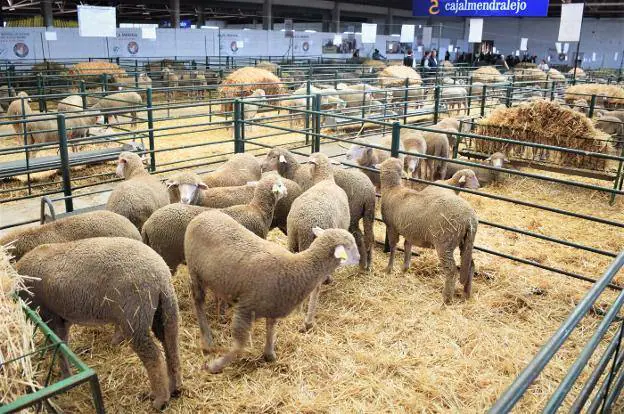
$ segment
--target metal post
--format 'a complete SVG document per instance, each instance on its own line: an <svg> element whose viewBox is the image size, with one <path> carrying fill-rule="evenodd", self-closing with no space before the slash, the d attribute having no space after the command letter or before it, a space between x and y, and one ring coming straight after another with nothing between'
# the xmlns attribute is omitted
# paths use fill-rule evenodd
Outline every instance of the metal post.
<svg viewBox="0 0 624 414"><path fill-rule="evenodd" d="M147 116L148 128L148 135L150 158L150 171L156 171L155 152L154 127L153 117L152 98L152 88L148 86L146 93Z"/></svg>
<svg viewBox="0 0 624 414"><path fill-rule="evenodd" d="M580 42L580 38L578 42L577 41L576 53L575 57L574 68L572 84L575 85L576 85L576 79L578 64L579 56Z"/></svg>
<svg viewBox="0 0 624 414"><path fill-rule="evenodd" d="M617 172L616 176L614 180L614 185L612 189L617 190L622 188L622 184L624 181L623 173L624 161L620 160L619 163ZM615 201L616 194L612 192L609 205L613 205ZM624 157L624 142L622 145L620 153L620 157Z"/></svg>
<svg viewBox="0 0 624 414"><path fill-rule="evenodd" d="M241 117L242 119L241 102L238 98L234 102L234 117L233 121L234 135L234 153L240 153L244 152L244 147L243 147L241 127L242 126Z"/></svg>
<svg viewBox="0 0 624 414"><path fill-rule="evenodd" d="M27 174L27 178L28 194L31 195L32 193L32 184L30 172L30 156L28 148L28 132L26 126L26 114L25 107L26 103L25 98L21 98L21 121L23 121L21 124L25 152L26 168L28 172Z"/></svg>
<svg viewBox="0 0 624 414"><path fill-rule="evenodd" d="M58 132L59 138L59 149L61 161L61 166L63 187L63 191L65 198L64 200L65 204L66 212L73 212L73 206L70 171L69 160L65 119L65 114L58 114L57 117Z"/></svg>
<svg viewBox="0 0 624 414"><path fill-rule="evenodd" d="M463 136L457 135L456 136L455 144L453 148L452 158L455 159L458 157L458 150ZM463 131L463 125L464 121L460 119L459 124L459 131Z"/></svg>
<svg viewBox="0 0 624 414"><path fill-rule="evenodd" d="M512 92L513 90L511 85L508 85L506 89L506 107L509 108L512 106Z"/></svg>
<svg viewBox="0 0 624 414"><path fill-rule="evenodd" d="M433 120L434 124L437 124L439 119L440 96L441 94L439 85L435 85L434 90L434 116Z"/></svg>
<svg viewBox="0 0 624 414"><path fill-rule="evenodd" d="M553 80L551 84L551 101L554 101L555 97L556 81Z"/></svg>
<svg viewBox="0 0 624 414"><path fill-rule="evenodd" d="M320 116L321 104L320 106L321 100L321 94L316 94L313 99L313 112L314 110L313 119L313 128L314 126L312 145L311 152L319 152L320 150L321 115Z"/></svg>
<svg viewBox="0 0 624 414"><path fill-rule="evenodd" d="M487 90L487 86L485 83L483 86L481 100L481 110L480 114L482 118L485 114L486 96Z"/></svg>
<svg viewBox="0 0 624 414"><path fill-rule="evenodd" d="M596 96L594 93L591 97L590 105L589 108L588 117L591 119L593 116L595 108L596 100Z"/></svg>
<svg viewBox="0 0 624 414"><path fill-rule="evenodd" d="M401 126L399 122L393 122L392 127L391 155L393 157L398 158L399 154L400 140ZM384 252L387 253L390 251L390 248L387 230L386 228L384 243Z"/></svg>
<svg viewBox="0 0 624 414"><path fill-rule="evenodd" d="M105 412L101 390L98 379L97 375L95 375L89 380L95 411L99 414L104 414Z"/></svg>
<svg viewBox="0 0 624 414"><path fill-rule="evenodd" d="M13 95L12 90L12 80L10 67L6 72L7 82L8 92L10 97L14 96Z"/></svg>
<svg viewBox="0 0 624 414"><path fill-rule="evenodd" d="M309 112L311 108L310 93L311 95L311 82L309 78L308 79L306 83L306 93L309 97L306 97L306 103L305 126L306 133L305 137L305 141L306 145L310 145L309 144L310 135L309 137L310 120L310 114Z"/></svg>
<svg viewBox="0 0 624 414"><path fill-rule="evenodd" d="M107 74L102 74L101 77L102 90L103 92L107 92L108 88L108 78Z"/></svg>
<svg viewBox="0 0 624 414"><path fill-rule="evenodd" d="M406 124L407 122L408 100L409 94L408 87L409 89L409 78L406 78L404 82L404 88L405 86L404 94L403 115L403 124Z"/></svg>
<svg viewBox="0 0 624 414"><path fill-rule="evenodd" d="M135 58L134 78L135 82L135 88L138 88L138 80L139 76L138 69L138 62Z"/></svg>
<svg viewBox="0 0 624 414"><path fill-rule="evenodd" d="M468 92L467 103L467 115L470 115L471 104L473 92L473 87L472 85L473 81L471 76L469 76Z"/></svg>
<svg viewBox="0 0 624 414"><path fill-rule="evenodd" d="M39 97L38 102L39 100L39 108L41 112L47 112L46 104L43 94L44 96L43 83L43 79L40 73L38 73L37 76L37 88Z"/></svg>
<svg viewBox="0 0 624 414"><path fill-rule="evenodd" d="M336 70L334 73L334 88L337 89L338 81L338 73Z"/></svg>
<svg viewBox="0 0 624 414"><path fill-rule="evenodd" d="M82 99L83 110L85 110L87 108L88 104L86 92L86 89L84 80L80 80L79 83L80 95Z"/></svg>

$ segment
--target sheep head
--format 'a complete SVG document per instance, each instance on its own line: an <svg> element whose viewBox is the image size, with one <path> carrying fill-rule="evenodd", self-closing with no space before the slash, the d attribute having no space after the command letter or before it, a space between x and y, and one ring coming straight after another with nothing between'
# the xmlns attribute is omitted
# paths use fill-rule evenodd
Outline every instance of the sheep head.
<svg viewBox="0 0 624 414"><path fill-rule="evenodd" d="M289 163L288 159L287 159L285 150L278 148L274 148L268 152L266 156L261 165L261 172L276 171L281 175L286 171Z"/></svg>
<svg viewBox="0 0 624 414"><path fill-rule="evenodd" d="M208 188L206 184L201 181L199 176L191 172L184 172L177 174L165 182L168 190L170 201L172 203L179 202L183 204L195 204L199 197L199 191Z"/></svg>
<svg viewBox="0 0 624 414"><path fill-rule="evenodd" d="M380 169L380 175L382 190L383 192L383 188L391 188L397 186L401 186L401 179L403 175L403 161L396 158L391 157L386 160L377 167Z"/></svg>
<svg viewBox="0 0 624 414"><path fill-rule="evenodd" d="M132 152L125 151L120 153L116 169L116 174L119 178L128 179L138 172L145 172L144 168L143 163L144 158L140 157L136 154Z"/></svg>
<svg viewBox="0 0 624 414"><path fill-rule="evenodd" d="M505 163L509 163L509 161L504 154L500 152L496 152L486 159L491 165L497 168L502 168L504 164Z"/></svg>
<svg viewBox="0 0 624 414"><path fill-rule="evenodd" d="M472 170L468 169L463 169L456 172L450 180L450 184L461 188L476 189L480 188L480 184L475 174Z"/></svg>
<svg viewBox="0 0 624 414"><path fill-rule="evenodd" d="M319 227L315 227L311 229L316 238L311 247L309 248L315 248L315 244L321 244L329 249L333 249L332 257L338 261L338 266L354 265L359 263L360 257L356 242L353 236L347 231L343 229L328 229L324 230Z"/></svg>

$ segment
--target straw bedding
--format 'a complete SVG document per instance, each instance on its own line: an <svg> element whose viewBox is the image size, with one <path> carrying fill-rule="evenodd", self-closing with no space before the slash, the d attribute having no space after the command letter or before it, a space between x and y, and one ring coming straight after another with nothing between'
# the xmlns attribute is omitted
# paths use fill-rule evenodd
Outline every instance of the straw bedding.
<svg viewBox="0 0 624 414"><path fill-rule="evenodd" d="M595 129L589 119L582 114L553 102L544 100L540 100L509 108L498 108L478 123L477 133L490 136L506 138L528 142L571 148L586 151L604 153L608 151L607 143L608 135ZM476 147L477 151L489 154L499 151L504 152L510 156L546 160L565 166L605 170L605 160L555 151L551 152L544 150L509 144L482 140L476 140Z"/></svg>
<svg viewBox="0 0 624 414"><path fill-rule="evenodd" d="M38 387L35 377L35 370L30 356L24 357L16 361L3 365L5 361L10 361L34 351L33 337L34 327L27 319L20 305L12 296L23 287L23 281L11 266L10 257L5 247L0 246L0 387L0 407L4 404L9 403L31 392Z"/></svg>
<svg viewBox="0 0 624 414"><path fill-rule="evenodd" d="M365 59L362 63L363 67L364 66L370 67L376 70L380 71L386 68L387 65L382 61L371 59Z"/></svg>
<svg viewBox="0 0 624 414"><path fill-rule="evenodd" d="M491 66L484 66L472 72L472 82L491 83L495 83L504 82L506 79L495 67Z"/></svg>
<svg viewBox="0 0 624 414"><path fill-rule="evenodd" d="M576 77L577 79L581 79L586 78L586 74L582 68L576 68ZM575 69L573 68L567 72L569 76L574 76L574 73Z"/></svg>
<svg viewBox="0 0 624 414"><path fill-rule="evenodd" d="M558 81L565 81L566 79L564 75L559 71L557 69L551 68L550 68L548 72L548 75L550 79Z"/></svg>
<svg viewBox="0 0 624 414"><path fill-rule="evenodd" d="M278 65L272 62L266 61L261 61L257 63L255 67L259 69L263 69L268 71L274 74L277 74L279 67Z"/></svg>
<svg viewBox="0 0 624 414"><path fill-rule="evenodd" d="M233 72L224 78L219 88L219 93L221 98L226 98L245 97L251 95L255 89L263 89L267 95L278 95L284 92L282 82L279 77L267 70L255 67L244 67ZM231 104L223 104L223 111L230 111L232 106Z"/></svg>
<svg viewBox="0 0 624 414"><path fill-rule="evenodd" d="M514 69L513 74L514 72L515 81L524 82L543 82L547 80L547 77L546 73L539 69L535 68L522 68L518 69Z"/></svg>
<svg viewBox="0 0 624 414"><path fill-rule="evenodd" d="M591 95L597 95L598 99L597 103L600 104L600 100L606 99L606 104L616 107L619 106L624 106L624 88L617 85L595 84L578 84L569 87L566 89L564 98L566 102L574 102L575 100L582 99L589 103L591 102Z"/></svg>
<svg viewBox="0 0 624 414"><path fill-rule="evenodd" d="M100 61L94 61L92 62L81 62L74 65L69 69L69 74L77 76L98 76L102 74L117 75L125 75L125 70L121 68L116 64L108 62Z"/></svg>
<svg viewBox="0 0 624 414"><path fill-rule="evenodd" d="M420 76L413 68L404 66L389 66L378 72L379 81L380 87L397 87L404 86L406 78L408 81L410 86L417 86L421 84L422 80Z"/></svg>

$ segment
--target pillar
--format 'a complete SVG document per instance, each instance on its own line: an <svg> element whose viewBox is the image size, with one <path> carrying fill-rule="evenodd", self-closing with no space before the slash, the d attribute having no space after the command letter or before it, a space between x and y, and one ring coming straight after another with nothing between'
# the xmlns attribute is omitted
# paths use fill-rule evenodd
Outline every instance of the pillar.
<svg viewBox="0 0 624 414"><path fill-rule="evenodd" d="M196 6L196 26L197 28L201 28L201 26L205 25L205 20L204 7L203 5L200 5Z"/></svg>
<svg viewBox="0 0 624 414"><path fill-rule="evenodd" d="M272 17L272 0L264 0L262 12L263 18L263 29L266 30L272 30L273 26Z"/></svg>
<svg viewBox="0 0 624 414"><path fill-rule="evenodd" d="M170 2L171 24L172 28L180 28L180 0L170 0Z"/></svg>
<svg viewBox="0 0 624 414"><path fill-rule="evenodd" d="M334 8L332 11L332 31L336 32L336 33L340 32L340 3L336 0L334 4Z"/></svg>
<svg viewBox="0 0 624 414"><path fill-rule="evenodd" d="M54 25L53 21L52 0L42 0L41 5L43 17L44 26L47 27L53 27Z"/></svg>
<svg viewBox="0 0 624 414"><path fill-rule="evenodd" d="M388 7L388 11L386 16L384 33L385 35L389 35L393 34L393 18L392 9Z"/></svg>
<svg viewBox="0 0 624 414"><path fill-rule="evenodd" d="M321 31L324 32L330 32L331 28L330 29L332 17L330 13L325 11L323 11L322 18L322 26Z"/></svg>

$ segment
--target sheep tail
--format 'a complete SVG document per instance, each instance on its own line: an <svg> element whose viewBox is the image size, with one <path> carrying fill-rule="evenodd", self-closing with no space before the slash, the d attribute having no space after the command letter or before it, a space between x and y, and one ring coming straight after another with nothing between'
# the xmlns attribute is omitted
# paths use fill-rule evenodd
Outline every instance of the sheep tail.
<svg viewBox="0 0 624 414"><path fill-rule="evenodd" d="M179 352L179 310L175 293L170 285L160 292L157 307L154 316L152 327L154 334L162 343L166 361L169 380L169 389L172 395L178 395L182 383Z"/></svg>
<svg viewBox="0 0 624 414"><path fill-rule="evenodd" d="M143 228L141 230L141 235L143 243L149 246L149 238L144 225Z"/></svg>
<svg viewBox="0 0 624 414"><path fill-rule="evenodd" d="M463 242L460 249L461 264L460 271L460 281L462 285L466 285L467 283L471 283L474 272L472 258L472 254L477 227L476 223L472 223L465 231Z"/></svg>

